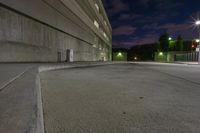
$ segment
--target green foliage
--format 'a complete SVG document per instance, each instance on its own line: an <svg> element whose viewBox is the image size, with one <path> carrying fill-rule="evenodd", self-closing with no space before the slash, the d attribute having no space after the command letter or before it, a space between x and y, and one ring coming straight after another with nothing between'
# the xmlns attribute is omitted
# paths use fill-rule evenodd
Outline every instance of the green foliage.
<svg viewBox="0 0 200 133"><path fill-rule="evenodd" d="M168 33L165 33L161 34L161 35L159 39L161 49L159 50L164 51L168 51L169 49L169 34Z"/></svg>
<svg viewBox="0 0 200 133"><path fill-rule="evenodd" d="M122 48L117 48L112 50L112 55L113 61L127 61L127 50Z"/></svg>
<svg viewBox="0 0 200 133"><path fill-rule="evenodd" d="M150 61L154 60L154 52L158 51L157 50L156 45L160 43L154 43L152 44L137 45L130 48L132 49L129 49L128 54L128 59L129 61L133 61L135 56L136 58L137 56L137 60L149 61L152 60Z"/></svg>
<svg viewBox="0 0 200 133"><path fill-rule="evenodd" d="M169 40L169 49L168 47L169 51L176 51L176 41L175 40L171 40L170 42Z"/></svg>
<svg viewBox="0 0 200 133"><path fill-rule="evenodd" d="M157 42L153 45L155 45L155 48L157 52L158 52L162 51L160 43Z"/></svg>
<svg viewBox="0 0 200 133"><path fill-rule="evenodd" d="M134 61L134 57L137 57L137 60L154 60L154 54L155 52L160 53L165 53L169 51L191 51L191 46L192 40L186 41L184 41L182 37L180 35L176 38L178 39L169 38L169 34L167 33L162 33L159 38L159 42L157 42L150 44L137 45L132 47L132 48L128 50L128 60L132 61L133 59ZM167 58L167 56L160 54L159 58Z"/></svg>
<svg viewBox="0 0 200 133"><path fill-rule="evenodd" d="M177 38L175 50L178 51L183 51L183 38L179 35Z"/></svg>
<svg viewBox="0 0 200 133"><path fill-rule="evenodd" d="M158 50L157 49L158 53L160 51L168 52L166 51L182 51L184 50L183 39L180 35L177 37L177 40L169 40L169 35L168 33L165 33L161 34L161 35L159 39L160 44L157 46Z"/></svg>

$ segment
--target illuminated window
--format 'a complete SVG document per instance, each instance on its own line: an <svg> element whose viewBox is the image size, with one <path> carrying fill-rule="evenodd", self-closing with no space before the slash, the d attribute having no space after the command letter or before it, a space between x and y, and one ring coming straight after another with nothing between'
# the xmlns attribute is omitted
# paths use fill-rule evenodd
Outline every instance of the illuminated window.
<svg viewBox="0 0 200 133"><path fill-rule="evenodd" d="M107 36L105 32L103 33L104 37L108 37Z"/></svg>
<svg viewBox="0 0 200 133"><path fill-rule="evenodd" d="M106 33L104 31L103 34L104 36L108 41L109 39Z"/></svg>
<svg viewBox="0 0 200 133"><path fill-rule="evenodd" d="M107 27L107 24L105 20L104 19L104 23Z"/></svg>
<svg viewBox="0 0 200 133"><path fill-rule="evenodd" d="M99 24L95 19L94 24L99 30Z"/></svg>
<svg viewBox="0 0 200 133"><path fill-rule="evenodd" d="M95 6L98 12L99 12L99 7L97 3L95 3Z"/></svg>

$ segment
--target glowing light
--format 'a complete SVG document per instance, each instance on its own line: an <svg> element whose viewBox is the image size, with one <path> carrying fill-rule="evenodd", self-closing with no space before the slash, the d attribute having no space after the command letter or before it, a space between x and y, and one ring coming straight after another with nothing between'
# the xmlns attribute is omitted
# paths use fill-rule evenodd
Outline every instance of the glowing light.
<svg viewBox="0 0 200 133"><path fill-rule="evenodd" d="M199 43L200 41L199 39L194 40L197 42L195 43Z"/></svg>
<svg viewBox="0 0 200 133"><path fill-rule="evenodd" d="M197 25L200 25L200 20L198 20L194 23Z"/></svg>
<svg viewBox="0 0 200 133"><path fill-rule="evenodd" d="M200 24L200 16L196 16L198 17L192 17L193 21L191 22L192 24L193 30L198 30L199 32Z"/></svg>
<svg viewBox="0 0 200 133"><path fill-rule="evenodd" d="M117 57L122 57L123 56L121 52L120 51L117 55Z"/></svg>
<svg viewBox="0 0 200 133"><path fill-rule="evenodd" d="M195 48L195 46L196 45L192 44L192 48Z"/></svg>
<svg viewBox="0 0 200 133"><path fill-rule="evenodd" d="M167 39L170 41L173 39L170 37Z"/></svg>
<svg viewBox="0 0 200 133"><path fill-rule="evenodd" d="M139 58L135 57L134 56L134 60L137 60Z"/></svg>
<svg viewBox="0 0 200 133"><path fill-rule="evenodd" d="M163 52L159 52L159 56L163 56Z"/></svg>

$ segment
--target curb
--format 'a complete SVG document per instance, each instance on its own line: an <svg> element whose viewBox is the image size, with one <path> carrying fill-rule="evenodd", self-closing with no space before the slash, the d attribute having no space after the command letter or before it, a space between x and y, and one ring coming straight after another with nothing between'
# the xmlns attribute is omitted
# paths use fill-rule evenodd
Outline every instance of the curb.
<svg viewBox="0 0 200 133"><path fill-rule="evenodd" d="M65 69L72 68L76 68L81 67L79 68L84 67L88 67L101 66L106 65L119 64L123 64L120 62L114 62L110 63L103 63L95 64L81 65L78 64L76 65L77 64L73 65L69 66L71 65L63 65L49 66L51 65L47 66L39 66L38 71L39 73L43 72L56 70Z"/></svg>
<svg viewBox="0 0 200 133"><path fill-rule="evenodd" d="M37 110L36 115L37 113L36 123L36 127L34 132L37 133L45 133L44 126L43 112L42 97L41 90L40 77L38 72L36 75L36 83L35 81L36 85L36 98L37 102L36 100L37 106Z"/></svg>
<svg viewBox="0 0 200 133"><path fill-rule="evenodd" d="M62 66L59 65L55 66L40 66L36 69L38 69L35 81L36 85L36 86L35 90L36 88L37 102L37 115L36 126L35 133L45 133L45 128L43 127L45 127L43 112L42 96L41 85L39 73L40 75L40 73L50 71L63 69L76 68L91 67L107 65L117 64L121 64L122 63L118 63L114 62L116 63L109 63L95 64L83 65L65 66L64 65Z"/></svg>
<svg viewBox="0 0 200 133"><path fill-rule="evenodd" d="M189 66L196 67L200 67L200 65L196 64L192 64L182 63L178 62L180 63L176 62L129 62L132 64L145 64L158 65L165 65L176 66L180 66L191 67Z"/></svg>

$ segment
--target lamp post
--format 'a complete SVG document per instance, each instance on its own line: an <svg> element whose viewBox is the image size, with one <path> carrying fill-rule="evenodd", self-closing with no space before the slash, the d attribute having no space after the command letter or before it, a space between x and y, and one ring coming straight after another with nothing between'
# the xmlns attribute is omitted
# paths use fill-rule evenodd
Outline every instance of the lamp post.
<svg viewBox="0 0 200 133"><path fill-rule="evenodd" d="M198 20L194 23L198 26L200 25L200 20Z"/></svg>
<svg viewBox="0 0 200 133"><path fill-rule="evenodd" d="M195 41L199 43L197 47L199 50L200 46L200 40L199 42L200 38L200 28L199 30L200 26L200 20L197 20L195 23L196 27L197 26L199 34L199 39L198 39ZM198 64L200 64L200 50L197 52L199 53L198 56Z"/></svg>
<svg viewBox="0 0 200 133"><path fill-rule="evenodd" d="M200 39L200 20L197 20L195 23L196 26L198 30L199 34L199 38L197 39Z"/></svg>
<svg viewBox="0 0 200 133"><path fill-rule="evenodd" d="M195 24L197 27L199 34L199 38L197 39L200 39L200 20L197 20L195 23Z"/></svg>

